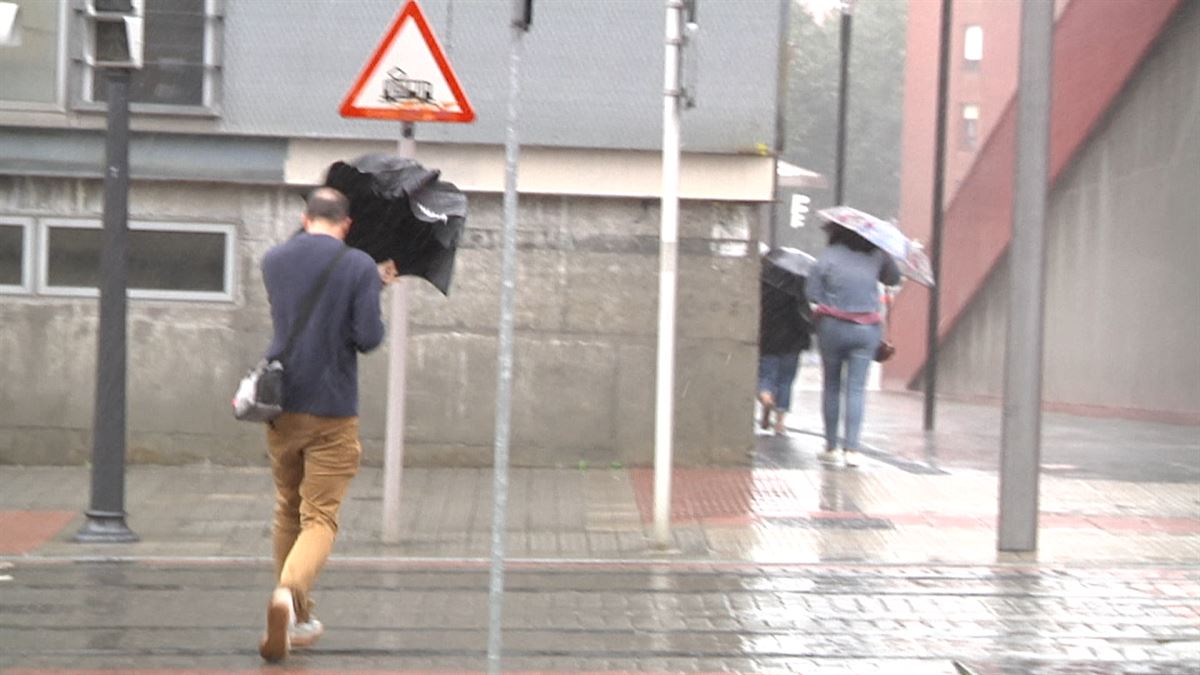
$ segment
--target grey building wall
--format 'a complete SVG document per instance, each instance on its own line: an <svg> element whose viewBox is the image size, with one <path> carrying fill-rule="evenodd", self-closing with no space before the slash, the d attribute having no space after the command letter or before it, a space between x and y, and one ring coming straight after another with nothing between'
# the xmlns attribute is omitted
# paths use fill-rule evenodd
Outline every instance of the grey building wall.
<svg viewBox="0 0 1200 675"><path fill-rule="evenodd" d="M1048 216L1044 399L1050 402L1156 411L1200 413L1200 359L1195 356L1200 339L1200 135L1200 6L1183 8L1101 126L1052 191ZM1008 277L1007 266L1001 264L943 347L939 383L946 394L1002 396Z"/></svg>
<svg viewBox="0 0 1200 675"><path fill-rule="evenodd" d="M549 196L522 197L514 417L513 458L517 464L572 464L578 461L644 463L652 460L658 201ZM228 408L234 385L265 347L270 324L257 264L265 251L296 228L302 201L288 188L204 183L136 181L130 203L131 219L221 222L236 225L238 282L232 302L130 301L129 444L131 461L258 463L264 450L261 426L234 422ZM757 332L757 262L751 252L759 205L694 203L682 206L676 455L681 465L741 462L748 445ZM499 264L500 197L472 194L468 238L459 254L455 285L449 299L412 280L407 423L408 463L487 464L491 457ZM97 300L3 294L0 305L0 463L84 462L90 450L97 322ZM9 215L100 217L101 183L86 179L0 177L0 213ZM369 463L380 460L384 421L386 355L382 350L361 360L363 434Z"/></svg>
<svg viewBox="0 0 1200 675"><path fill-rule="evenodd" d="M338 106L402 4L394 0L226 0L223 7L217 104L213 111L134 111L131 147L133 220L225 222L237 226L237 282L232 302L130 301L130 451L133 461L250 463L261 460L261 428L232 422L228 405L236 379L260 356L269 328L257 263L270 245L286 237L298 223L300 201L286 184L295 147L308 139L395 139L399 124L339 118ZM647 462L652 458L658 200L525 194L522 201L513 452L516 463ZM642 156L660 146L664 9L660 0L539 0L523 60L521 142L593 160L608 151ZM770 187L741 176L742 193L683 204L675 456L684 464L739 462L750 443L757 331L757 264L753 241L766 224L762 202ZM471 212L452 297L447 300L414 282L410 331L407 440L409 462L482 464L490 462L499 265L500 197L472 193ZM0 294L0 462L83 462L90 449L97 302L92 299ZM684 150L730 156L775 147L781 4L784 0L701 3L701 30L690 65L698 106L684 115ZM81 103L80 15L69 11L63 107L0 109L0 216L99 218L103 110ZM475 124L421 124L416 131L421 146L496 147L503 141L509 2L423 0L422 5L479 116ZM378 459L383 430L386 355L379 353L362 360L363 423L368 462Z"/></svg>
<svg viewBox="0 0 1200 675"><path fill-rule="evenodd" d="M644 149L660 148L665 10L660 0L551 0L536 3L533 29L528 33L522 67L521 142L549 146ZM227 3L223 116L221 131L238 134L395 138L394 124L340 119L336 110L402 4L393 0L330 2L323 0L257 0ZM683 146L689 151L753 152L757 142L774 148L774 120L779 52L780 0L699 3L701 29L695 62L698 106L688 113ZM420 125L421 140L467 143L502 143L505 117L510 2L427 0L421 4L479 117L474 124Z"/></svg>
<svg viewBox="0 0 1200 675"><path fill-rule="evenodd" d="M395 139L399 124L340 118L338 108L402 6L398 0L225 0L222 6L214 114L134 116L135 129L246 136ZM522 63L521 135L523 144L536 146L646 150L660 148L665 14L661 0L539 0ZM684 124L683 145L686 152L754 153L761 146L776 148L776 102L779 85L781 5L788 0L738 0L700 3L700 32L686 60L686 81L698 100ZM421 142L502 144L508 80L509 2L500 0L424 0L421 4L478 116L473 124L421 124L416 134ZM80 103L84 74L80 12L67 13L66 110L29 116L15 110L8 116L0 102L0 123L62 127L103 126L102 107ZM83 0L60 0L75 8Z"/></svg>

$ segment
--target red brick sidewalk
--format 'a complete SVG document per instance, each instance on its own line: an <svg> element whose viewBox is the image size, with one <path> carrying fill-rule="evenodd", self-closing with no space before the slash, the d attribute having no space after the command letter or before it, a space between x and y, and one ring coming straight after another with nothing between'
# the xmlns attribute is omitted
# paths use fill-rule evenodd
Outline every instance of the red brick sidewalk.
<svg viewBox="0 0 1200 675"><path fill-rule="evenodd" d="M920 511L908 512L866 512L805 509L803 495L812 489L804 473L785 469L677 469L672 474L672 520L676 522L694 522L704 525L735 526L784 520L876 522L895 525L925 525L941 528L994 528L996 517L988 515L963 515ZM1101 514L1043 512L1040 517L1040 526L1047 529L1100 530L1112 533L1123 532L1161 533L1187 535L1200 533L1200 519L1163 516L1121 516ZM630 473L639 512L644 523L653 521L654 472L647 468L634 468Z"/></svg>
<svg viewBox="0 0 1200 675"><path fill-rule="evenodd" d="M0 555L22 555L33 551L59 534L78 514L74 512L62 511L0 511Z"/></svg>

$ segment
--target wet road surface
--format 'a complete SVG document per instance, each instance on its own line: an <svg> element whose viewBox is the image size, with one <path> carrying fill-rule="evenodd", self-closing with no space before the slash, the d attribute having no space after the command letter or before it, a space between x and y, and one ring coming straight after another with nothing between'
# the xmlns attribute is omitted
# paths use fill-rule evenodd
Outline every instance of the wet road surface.
<svg viewBox="0 0 1200 675"><path fill-rule="evenodd" d="M505 666L516 672L902 673L1047 674L1200 673L1200 570L1177 568L1048 568L1000 566L792 565L606 561L583 563L519 563L509 569L505 608ZM271 581L266 561L125 562L15 561L0 580L0 674L22 675L58 673L341 672L476 672L486 668L487 566L479 560L335 560L322 579L316 599L328 632L314 651L297 653L281 667L263 667L255 650Z"/></svg>

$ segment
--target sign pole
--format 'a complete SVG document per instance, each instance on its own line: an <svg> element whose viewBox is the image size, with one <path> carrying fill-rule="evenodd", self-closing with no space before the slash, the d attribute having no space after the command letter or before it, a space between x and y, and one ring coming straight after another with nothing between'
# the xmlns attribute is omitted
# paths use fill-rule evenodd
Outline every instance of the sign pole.
<svg viewBox="0 0 1200 675"><path fill-rule="evenodd" d="M672 456L673 450L673 402L674 386L679 209L680 135L680 99L681 95L680 68L683 37L682 30L682 15L684 7L682 0L666 0L665 68L664 83L662 180L656 394L654 485L654 528L656 544L664 549L671 544L670 517Z"/></svg>
<svg viewBox="0 0 1200 675"><path fill-rule="evenodd" d="M397 15L342 102L339 112L344 117L399 121L404 124L396 152L401 158L416 160L415 122L473 122L475 114L416 0L408 0ZM389 299L388 373L381 536L383 543L394 544L400 541L400 503L403 471L408 327L408 287L402 275L393 285Z"/></svg>
<svg viewBox="0 0 1200 675"><path fill-rule="evenodd" d="M390 305L388 351L388 383L383 484L382 542L390 544L399 543L401 530L400 513L403 468L408 330L408 289L405 279L402 275L393 283L390 293ZM407 121L402 123L402 132L397 149L399 157L415 160L415 124Z"/></svg>
<svg viewBox="0 0 1200 675"><path fill-rule="evenodd" d="M532 0L514 0L512 10L508 99L505 140L505 188L503 204L501 294L497 365L493 482L493 516L489 584L489 611L487 657L488 675L499 675L502 671L502 616L504 589L504 562L506 546L506 523L508 491L509 452L514 360L513 353L516 286L518 197L517 184L519 157L519 144L517 130L520 88L520 65L523 48L523 35L531 26Z"/></svg>

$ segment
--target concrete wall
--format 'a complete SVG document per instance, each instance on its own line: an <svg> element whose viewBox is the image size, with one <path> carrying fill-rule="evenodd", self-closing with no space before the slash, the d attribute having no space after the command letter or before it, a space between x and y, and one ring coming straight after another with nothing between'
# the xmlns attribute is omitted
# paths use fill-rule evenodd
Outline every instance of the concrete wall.
<svg viewBox="0 0 1200 675"><path fill-rule="evenodd" d="M1200 66L1200 7L1191 5L1180 11L1097 131L1052 191L1048 219L1044 398L1049 402L1081 407L1114 408L1200 420L1200 362L1195 353L1200 340L1200 279L1196 267L1200 256ZM1001 396L1008 281L1007 265L998 267L943 348L940 388L946 394Z"/></svg>
<svg viewBox="0 0 1200 675"><path fill-rule="evenodd" d="M579 461L642 463L652 462L658 200L541 196L522 196L512 460L518 464L573 464ZM265 347L270 322L257 265L263 253L297 227L301 201L287 188L174 182L137 182L131 194L131 219L228 222L238 226L238 282L232 303L133 300L130 307L129 452L132 461L258 463L264 450L261 427L233 421L227 406L235 383ZM676 453L681 464L736 463L752 442L749 420L754 383L757 321L757 258L750 255L761 209L749 203L684 202L682 211ZM452 295L445 299L421 282L412 281L407 431L409 463L487 464L491 457L499 264L500 196L475 194ZM0 463L83 462L90 451L95 364L96 300L2 294L0 314ZM0 177L0 215L100 217L101 183L86 179ZM384 420L386 354L382 350L360 361L363 430L368 462L380 462Z"/></svg>

